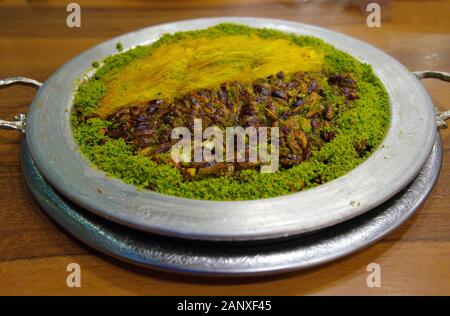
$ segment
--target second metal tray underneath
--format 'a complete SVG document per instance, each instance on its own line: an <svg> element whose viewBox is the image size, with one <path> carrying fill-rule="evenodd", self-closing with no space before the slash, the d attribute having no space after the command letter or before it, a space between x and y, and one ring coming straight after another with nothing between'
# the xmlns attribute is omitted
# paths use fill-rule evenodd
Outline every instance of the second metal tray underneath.
<svg viewBox="0 0 450 316"><path fill-rule="evenodd" d="M441 141L438 134L431 154L417 177L403 190L384 204L356 218L310 235L273 241L269 243L250 244L241 242L228 242L224 243L186 240L158 236L134 230L106 220L90 213L67 200L48 184L39 172L31 158L25 141L22 142L21 153L22 169L27 183L34 197L46 213L70 233L83 242L100 251L114 257L145 267L175 272L201 275L232 276L257 275L277 273L310 267L332 261L357 251L375 242L390 233L414 213L429 194L438 176L441 163Z"/></svg>

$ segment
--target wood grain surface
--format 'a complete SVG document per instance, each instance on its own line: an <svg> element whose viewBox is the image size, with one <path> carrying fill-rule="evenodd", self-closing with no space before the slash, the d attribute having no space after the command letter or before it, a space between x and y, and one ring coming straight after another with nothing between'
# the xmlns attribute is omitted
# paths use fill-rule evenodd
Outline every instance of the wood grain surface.
<svg viewBox="0 0 450 316"><path fill-rule="evenodd" d="M350 257L316 268L278 276L238 279L212 279L174 275L137 268L107 257L85 246L67 234L46 216L33 200L22 178L19 163L19 144L22 137L14 132L1 130L0 138L0 295L48 295L61 294L74 295L135 294L158 295L291 295L366 294L370 295L391 294L450 294L450 130L440 130L443 141L443 162L440 177L431 195L413 217L393 233L378 243ZM70 1L0 1L0 77L25 76L44 81L61 65L86 49L114 36L154 24L184 19L217 16L252 16L278 18L314 24L345 33L370 43L395 57L411 70L434 69L450 72L450 1L391 1L382 8L382 27L369 29L365 23L367 14L364 6L342 4L346 1L256 0L217 0L106 1L94 0L77 2L82 6L81 28L67 28L66 23L66 6ZM34 95L34 89L26 87L13 87L0 90L0 118L10 120L16 113L25 112ZM450 84L426 79L424 83L437 107L443 109L450 109ZM66 267L71 261L81 265L81 288L67 288L66 283ZM373 262L381 264L381 288L370 288L366 286L367 265Z"/></svg>

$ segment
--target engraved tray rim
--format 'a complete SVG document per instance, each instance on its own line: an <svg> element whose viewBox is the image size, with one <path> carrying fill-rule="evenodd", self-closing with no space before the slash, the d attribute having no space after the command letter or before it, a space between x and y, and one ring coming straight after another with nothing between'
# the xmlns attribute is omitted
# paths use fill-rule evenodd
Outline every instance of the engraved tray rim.
<svg viewBox="0 0 450 316"><path fill-rule="evenodd" d="M30 156L26 142L22 140L21 149L21 162L23 174L34 198L45 212L62 227L78 239L101 252L121 260L137 265L149 268L179 273L207 276L253 276L280 273L312 267L342 258L366 247L386 236L410 217L424 201L431 191L438 177L441 165L442 151L440 135L437 134L432 152L416 178L401 192L377 208L345 222L309 235L268 241L259 244L244 242L211 242L187 240L150 234L111 222L80 208L55 191L43 178Z"/></svg>

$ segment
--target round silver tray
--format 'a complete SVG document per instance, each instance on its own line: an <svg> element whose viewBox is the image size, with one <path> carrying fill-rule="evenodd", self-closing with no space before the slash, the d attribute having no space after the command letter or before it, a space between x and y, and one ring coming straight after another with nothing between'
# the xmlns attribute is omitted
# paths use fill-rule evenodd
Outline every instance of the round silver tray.
<svg viewBox="0 0 450 316"><path fill-rule="evenodd" d="M145 267L181 273L215 276L235 276L268 274L284 272L310 267L332 261L355 252L375 242L390 233L412 215L422 203L430 192L439 174L442 153L440 137L438 133L432 151L418 175L408 186L380 206L353 219L309 235L275 240L269 243L227 242L212 242L185 240L149 234L126 227L106 220L85 210L74 204L57 192L46 182L30 157L26 141L22 141L21 152L22 171L33 196L48 215L70 233L83 242L96 249L111 256Z"/></svg>
<svg viewBox="0 0 450 316"><path fill-rule="evenodd" d="M246 240L251 241L279 238L313 232L343 222L374 208L392 197L408 184L418 173L431 151L436 133L436 126L445 126L444 120L450 116L450 111L435 114L429 95L417 79L433 77L450 82L450 74L436 71L411 72L394 59L376 48L358 40L336 32L309 25L280 20L238 17L224 17L182 21L154 26L119 36L88 50L64 65L43 84L28 78L10 78L0 81L0 88L16 83L24 83L39 88L27 115L17 115L12 122L0 120L0 128L15 129L24 132L30 153L39 170L48 182L71 201L95 214L129 227L156 234L189 239L228 241ZM103 172L93 167L80 152L73 136L70 118L73 97L78 81L89 73L93 61L98 61L117 52L116 43L120 41L125 49L156 41L162 34L180 31L203 29L224 22L233 22L260 28L269 28L299 35L310 35L320 38L360 60L369 64L385 86L390 98L391 118L389 132L383 142L368 159L344 176L311 189L272 198L242 201L210 201L186 199L162 194L148 190L141 190L120 180L109 177Z"/></svg>
<svg viewBox="0 0 450 316"><path fill-rule="evenodd" d="M431 151L436 132L436 121L431 100L425 89L411 72L392 57L368 44L346 35L310 25L280 20L240 17L226 17L181 21L149 27L116 37L86 51L65 64L49 78L39 90L30 106L26 121L26 140L32 157L41 173L57 190L78 205L100 216L127 226L152 233L184 238L222 241L274 239L306 233L332 226L361 214L381 204L398 192L416 176ZM103 172L95 168L82 156L73 136L70 115L76 86L80 78L86 77L92 69L92 63L117 52L116 45L119 41L126 50L135 46L154 42L163 34L181 31L204 29L225 22L232 22L259 28L267 28L300 35L311 35L321 39L361 61L370 64L375 73L384 85L389 96L391 114L389 131L382 143L367 160L343 176L314 188L286 195L265 199L238 201L210 201L181 198L139 189L120 180L109 177Z"/></svg>

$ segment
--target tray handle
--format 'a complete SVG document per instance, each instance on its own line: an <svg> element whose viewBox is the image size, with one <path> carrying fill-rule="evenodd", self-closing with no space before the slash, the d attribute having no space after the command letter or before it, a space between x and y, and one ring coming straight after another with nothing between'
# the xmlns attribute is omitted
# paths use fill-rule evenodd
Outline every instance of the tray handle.
<svg viewBox="0 0 450 316"><path fill-rule="evenodd" d="M450 73L446 72L438 71L432 71L426 70L428 71L417 71L413 72L417 79L421 80L422 79L430 78L437 79L448 82L450 82ZM444 121L450 118L450 110L445 111L441 112L440 110L435 107L436 117L437 127L440 128L447 128L447 123Z"/></svg>
<svg viewBox="0 0 450 316"><path fill-rule="evenodd" d="M8 121L0 119L0 129L18 130L25 134L26 115L22 113L15 115L12 121ZM37 89L39 89L43 84L33 79L28 78L24 77L11 77L13 78L0 79L0 89L14 84L18 84L29 85ZM438 71L431 71L428 70L424 71L418 71L412 72L418 80L429 78L438 79L443 81L450 82L450 73ZM439 109L435 108L436 114L437 128L447 128L446 120L450 117L450 110L445 111L441 112Z"/></svg>
<svg viewBox="0 0 450 316"><path fill-rule="evenodd" d="M0 119L0 129L17 130L25 134L26 114L21 113L14 116L13 121L8 121ZM33 79L22 77L11 77L13 78L0 79L0 88L4 88L16 84L29 85L37 89L39 89L43 84Z"/></svg>

